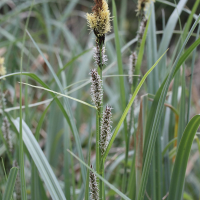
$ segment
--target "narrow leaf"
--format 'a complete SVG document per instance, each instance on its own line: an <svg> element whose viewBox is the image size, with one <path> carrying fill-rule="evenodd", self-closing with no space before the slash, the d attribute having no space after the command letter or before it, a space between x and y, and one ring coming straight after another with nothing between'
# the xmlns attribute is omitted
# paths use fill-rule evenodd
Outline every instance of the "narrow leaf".
<svg viewBox="0 0 200 200"><path fill-rule="evenodd" d="M189 156L192 144L197 130L200 124L200 115L196 115L196 116L192 118L186 127L179 145L177 154L173 170L171 180L169 195L168 199L173 200L181 200L182 198L182 194L185 176L186 169Z"/></svg>
<svg viewBox="0 0 200 200"><path fill-rule="evenodd" d="M40 174L49 192L54 200L66 200L66 199L62 190L56 178L54 173L49 164L45 156L40 147L33 134L29 128L23 120L22 122L22 133L24 143L26 146ZM19 118L15 120L12 120L18 131L19 131Z"/></svg>
<svg viewBox="0 0 200 200"><path fill-rule="evenodd" d="M18 169L16 168L12 168L10 171L6 185L5 191L3 196L3 200L11 200L13 193L14 188L17 175L18 171Z"/></svg>

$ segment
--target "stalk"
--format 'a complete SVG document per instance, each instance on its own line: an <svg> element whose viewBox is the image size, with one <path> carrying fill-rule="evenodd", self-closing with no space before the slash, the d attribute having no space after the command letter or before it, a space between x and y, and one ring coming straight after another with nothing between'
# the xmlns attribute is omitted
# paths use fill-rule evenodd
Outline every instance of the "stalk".
<svg viewBox="0 0 200 200"><path fill-rule="evenodd" d="M100 141L100 135L101 131L100 129L101 119L103 111L103 99L102 97L102 102L99 112L99 125L98 129L99 127L98 136L99 140L97 141L96 142L97 147L96 148L98 149L99 153L99 163L100 165L99 170L99 174L102 176L104 173L104 165L102 161L101 151L99 143ZM102 67L103 69L102 60L102 46L103 46L101 43L100 48L100 66L98 68L98 72L100 76L102 81L103 81L102 77ZM99 196L100 200L103 200L103 190L104 186L102 181L103 180L99 179ZM102 89L103 87L103 82L102 83Z"/></svg>
<svg viewBox="0 0 200 200"><path fill-rule="evenodd" d="M101 77L97 80L101 82L101 88L103 84L102 79L102 72L103 66L107 60L102 53L103 46L105 41L105 36L107 33L111 31L111 27L110 23L111 19L107 1L105 0L94 0L95 4L95 5L92 9L93 13L89 14L86 15L87 21L90 28L94 33L96 37L96 52L94 52L98 54L94 55L94 57L95 61L98 66L98 75ZM101 93L103 89L102 88L97 91L101 90L100 91L100 95L102 95L98 100L96 116L96 169L98 174L103 175L104 173L104 168L101 149L100 148L100 131L101 133L100 126L102 118L103 105L103 94ZM102 193L103 195L103 182L100 180L98 180L99 184L99 198L102 200L103 198ZM93 76L97 76L93 70ZM95 82L93 86L95 89ZM95 96L93 99L95 100Z"/></svg>
<svg viewBox="0 0 200 200"><path fill-rule="evenodd" d="M100 129L99 124L99 117L100 119L99 115L99 111L97 109L96 114L96 170L99 175L99 168L100 154L100 149L99 144L100 136L99 127ZM97 179L97 182L99 182L99 179Z"/></svg>
<svg viewBox="0 0 200 200"><path fill-rule="evenodd" d="M104 193L103 188L104 190L104 185L102 180L100 180L99 187L99 198L100 200L104 200ZM104 172L104 163L102 159L101 158L100 172L100 176L102 176L103 178Z"/></svg>

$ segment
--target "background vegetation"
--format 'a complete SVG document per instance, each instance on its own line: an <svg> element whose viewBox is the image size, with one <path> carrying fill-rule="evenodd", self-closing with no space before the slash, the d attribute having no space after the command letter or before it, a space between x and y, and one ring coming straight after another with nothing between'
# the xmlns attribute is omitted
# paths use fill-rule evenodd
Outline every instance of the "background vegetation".
<svg viewBox="0 0 200 200"><path fill-rule="evenodd" d="M93 47L95 43L94 34L88 30L86 16L94 4L92 0L0 0L0 57L5 57L6 77L0 77L0 126L3 127L3 120L7 117L10 125L9 129L11 136L10 142L3 135L3 128L0 132L0 154L1 158L0 171L0 199L30 199L34 200L59 199L88 199L88 178L87 167L66 150L68 149L85 162L95 164L95 146L96 117L95 109L82 103L92 104L90 93L90 69L94 68L93 53ZM105 199L146 199L159 200L163 198L171 200L187 199L192 200L200 200L200 147L199 134L197 130L200 122L199 115L200 111L199 52L196 48L199 44L199 0L173 0L169 1L157 0L150 8L149 26L147 36L142 40L146 43L141 49L141 65L139 65L140 80L169 47L168 51L147 78L130 108L134 110L134 119L130 133L130 139L124 138L124 127L122 122L105 162L105 178L109 183L105 182ZM108 62L103 71L104 107L108 104L113 107L112 134L119 123L124 110L122 104L122 97L120 93L120 78L124 80L125 100L125 107L129 102L131 90L128 82L129 56L136 46L139 22L135 12L137 4L136 0L108 1L114 23L118 24L106 38L106 52L108 56ZM79 102L56 94L51 91L59 92L84 102ZM26 83L51 90L47 91L22 84L22 91L19 82ZM127 169L127 179L124 183L124 169ZM118 66L123 70L123 76L119 76ZM126 157L127 143L129 144L127 161ZM120 54L122 58L122 64L118 58ZM6 105L2 102L5 95ZM11 141L13 148L8 148ZM119 39L115 36L119 32ZM17 166L18 170L11 166Z"/></svg>

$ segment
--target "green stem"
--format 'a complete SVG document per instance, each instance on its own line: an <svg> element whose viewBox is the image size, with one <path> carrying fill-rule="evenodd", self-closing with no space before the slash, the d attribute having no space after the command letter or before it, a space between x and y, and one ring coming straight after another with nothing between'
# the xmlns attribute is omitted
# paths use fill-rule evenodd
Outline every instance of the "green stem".
<svg viewBox="0 0 200 200"><path fill-rule="evenodd" d="M104 200L104 185L102 180L100 180L99 185L99 198L100 200ZM104 173L104 163L102 159L101 161L100 167L100 171L99 175L103 177Z"/></svg>
<svg viewBox="0 0 200 200"><path fill-rule="evenodd" d="M99 139L96 144L97 145L96 148L98 149L99 153L99 157L98 161L99 167L98 165L99 169L99 175L100 173L101 177L104 172L104 165L102 164L101 153L100 144L99 146L100 138L100 134L101 130L100 129L101 119L103 111L103 97L102 99L102 103L100 108L98 112L99 123L98 126L99 130L98 128L98 137ZM102 49L103 45L101 45L100 48L100 63L101 63L99 67L98 68L98 72L100 76L102 81L103 81L102 79L102 71L103 67L102 62ZM103 190L104 186L102 180L99 180L99 196L101 200L103 200ZM103 82L102 83L102 88L103 86Z"/></svg>
<svg viewBox="0 0 200 200"><path fill-rule="evenodd" d="M100 154L99 141L100 137L98 136L100 136L99 131L99 112L97 109L96 114L96 170L99 175L99 166Z"/></svg>

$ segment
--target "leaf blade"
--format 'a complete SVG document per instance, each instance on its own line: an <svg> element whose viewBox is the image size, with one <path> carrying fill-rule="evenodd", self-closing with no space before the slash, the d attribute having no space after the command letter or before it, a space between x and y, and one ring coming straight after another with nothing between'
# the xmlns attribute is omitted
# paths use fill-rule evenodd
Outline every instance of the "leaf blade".
<svg viewBox="0 0 200 200"><path fill-rule="evenodd" d="M200 115L196 115L196 116L192 118L186 127L182 137L179 145L177 154L173 170L169 193L169 197L167 197L171 200L181 200L182 198L182 194L185 176L186 169L189 156L194 137L198 128L200 124Z"/></svg>
<svg viewBox="0 0 200 200"><path fill-rule="evenodd" d="M17 178L18 168L15 167L10 170L10 171L6 185L6 188L3 196L3 200L10 200L12 197L15 184L16 178Z"/></svg>

